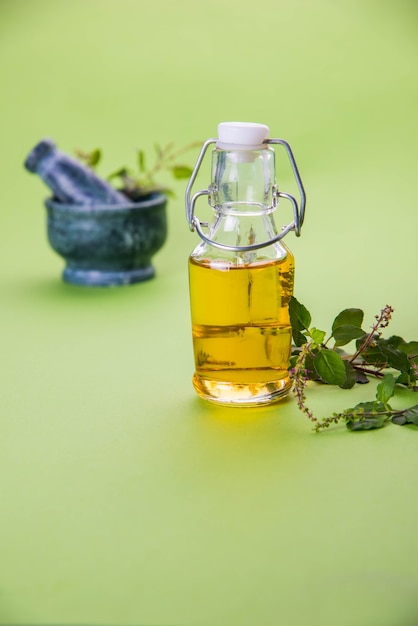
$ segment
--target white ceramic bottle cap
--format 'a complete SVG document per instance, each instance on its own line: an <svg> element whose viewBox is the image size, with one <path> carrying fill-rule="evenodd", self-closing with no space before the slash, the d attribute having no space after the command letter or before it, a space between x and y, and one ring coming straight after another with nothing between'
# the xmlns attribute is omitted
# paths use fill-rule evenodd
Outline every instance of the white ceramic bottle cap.
<svg viewBox="0 0 418 626"><path fill-rule="evenodd" d="M244 122L223 122L218 125L218 139L216 143L216 147L223 149L240 150L263 149L263 141L269 136L269 127L263 124Z"/></svg>

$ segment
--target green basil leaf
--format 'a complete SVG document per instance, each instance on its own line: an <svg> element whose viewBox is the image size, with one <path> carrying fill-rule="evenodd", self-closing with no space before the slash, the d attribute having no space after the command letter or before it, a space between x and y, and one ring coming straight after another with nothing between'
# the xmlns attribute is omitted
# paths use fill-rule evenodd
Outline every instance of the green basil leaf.
<svg viewBox="0 0 418 626"><path fill-rule="evenodd" d="M326 332L315 328L314 326L313 328L311 328L309 333L311 338L315 343L319 345L322 344L326 334Z"/></svg>
<svg viewBox="0 0 418 626"><path fill-rule="evenodd" d="M299 331L295 330L292 329L292 335L294 343L297 347L301 346L305 343L307 343L307 339L305 335Z"/></svg>
<svg viewBox="0 0 418 626"><path fill-rule="evenodd" d="M339 354L332 350L324 350L320 350L315 356L313 360L314 368L323 381L329 384L342 385L346 382L346 371L343 360Z"/></svg>
<svg viewBox="0 0 418 626"><path fill-rule="evenodd" d="M339 326L351 325L360 328L363 321L364 314L362 310L354 308L350 308L342 311L338 314L334 320L332 327L332 333Z"/></svg>
<svg viewBox="0 0 418 626"><path fill-rule="evenodd" d="M304 362L305 367L306 377L310 380L321 382L321 378L317 373L314 366L313 359L314 357L310 355L312 354L307 354L305 358L305 364Z"/></svg>
<svg viewBox="0 0 418 626"><path fill-rule="evenodd" d="M373 400L374 401L361 402L356 405L351 411L360 416L365 413L369 414L370 413L375 414L381 412L385 412L386 410L384 405L377 401Z"/></svg>
<svg viewBox="0 0 418 626"><path fill-rule="evenodd" d="M145 154L143 150L138 150L137 154L138 168L140 172L145 172Z"/></svg>
<svg viewBox="0 0 418 626"><path fill-rule="evenodd" d="M397 346L400 351L405 353L408 357L409 362L418 364L418 341L412 341L410 342L401 344Z"/></svg>
<svg viewBox="0 0 418 626"><path fill-rule="evenodd" d="M404 425L408 423L406 418L405 418L403 414L399 414L392 417L392 418L391 422L397 425Z"/></svg>
<svg viewBox="0 0 418 626"><path fill-rule="evenodd" d="M293 296L291 296L289 302L289 312L292 328L299 331L304 330L308 330L311 322L311 316L309 312L303 304L299 303L297 299Z"/></svg>
<svg viewBox="0 0 418 626"><path fill-rule="evenodd" d="M391 367L399 371L404 373L409 374L411 368L411 364L406 354L400 350L394 348L389 345L383 340L379 340L377 343L377 347L379 348L389 367Z"/></svg>
<svg viewBox="0 0 418 626"><path fill-rule="evenodd" d="M347 421L346 425L348 429L353 431L358 430L368 430L382 428L385 424L388 418L387 410L384 404L378 401L369 401L357 404L354 408L349 410L354 414L354 417Z"/></svg>
<svg viewBox="0 0 418 626"><path fill-rule="evenodd" d="M417 404L404 411L403 416L406 420L407 423L412 423L418 426L418 404Z"/></svg>
<svg viewBox="0 0 418 626"><path fill-rule="evenodd" d="M346 379L344 383L339 386L344 389L349 389L353 387L357 381L356 376L356 372L349 361L345 360L343 360L344 368L345 366Z"/></svg>
<svg viewBox="0 0 418 626"><path fill-rule="evenodd" d="M335 338L335 342L337 346L341 346L346 344L353 340L364 336L364 331L357 326L350 324L345 324L336 327L333 331L333 337Z"/></svg>
<svg viewBox="0 0 418 626"><path fill-rule="evenodd" d="M386 415L381 415L374 417L368 417L363 420L351 420L347 421L346 425L348 429L352 431L365 430L369 430L382 428L385 424L387 417Z"/></svg>
<svg viewBox="0 0 418 626"><path fill-rule="evenodd" d="M377 387L376 395L376 399L386 405L389 400L394 394L396 381L393 375L389 373L384 375L382 380Z"/></svg>
<svg viewBox="0 0 418 626"><path fill-rule="evenodd" d="M394 335L389 337L389 338L384 340L386 344L391 346L394 348L400 348L400 346L406 343L403 338L399 336Z"/></svg>
<svg viewBox="0 0 418 626"><path fill-rule="evenodd" d="M190 178L191 175L193 171L189 166L181 165L176 165L171 168L171 170L173 174L176 179L185 179Z"/></svg>
<svg viewBox="0 0 418 626"><path fill-rule="evenodd" d="M110 174L107 178L108 180L112 180L114 178L118 178L126 176L128 173L128 169L125 167L123 167Z"/></svg>
<svg viewBox="0 0 418 626"><path fill-rule="evenodd" d="M90 153L89 158L89 163L90 167L94 167L99 163L102 154L100 149L95 149Z"/></svg>

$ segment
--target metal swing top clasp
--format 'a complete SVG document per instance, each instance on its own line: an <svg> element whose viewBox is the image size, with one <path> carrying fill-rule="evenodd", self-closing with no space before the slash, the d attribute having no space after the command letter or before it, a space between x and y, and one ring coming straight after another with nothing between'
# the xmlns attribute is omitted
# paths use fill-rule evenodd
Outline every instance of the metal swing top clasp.
<svg viewBox="0 0 418 626"><path fill-rule="evenodd" d="M296 162L289 143L282 139L268 138L269 129L266 125L258 124L232 122L219 124L219 138L211 138L205 141L200 152L186 189L185 199L187 220L191 231L196 230L203 241L216 247L230 250L245 251L255 250L275 243L292 231L299 237L305 215L306 195ZM209 204L213 207L213 196L216 189L212 182L207 189L199 190L192 195L192 189L201 165L208 148L213 144L220 150L246 151L261 150L267 145L280 145L285 149L293 171L300 195L299 204L293 195L278 190L277 185L273 181L272 190L272 209L276 208L280 198L287 200L292 204L293 212L293 220L287 225L282 228L281 232L266 242L255 243L244 246L228 246L212 240L203 230L209 227L208 222L202 222L195 213L196 201L202 196L207 196Z"/></svg>

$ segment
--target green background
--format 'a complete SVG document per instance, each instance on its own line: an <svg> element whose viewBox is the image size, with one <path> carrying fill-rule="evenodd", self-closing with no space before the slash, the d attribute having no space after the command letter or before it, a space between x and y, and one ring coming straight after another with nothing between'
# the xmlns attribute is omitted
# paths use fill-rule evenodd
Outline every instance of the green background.
<svg viewBox="0 0 418 626"><path fill-rule="evenodd" d="M417 339L417 46L417 4L412 0L266 0L262 3L237 0L154 2L126 0L0 0L0 252L1 256L0 605L0 624L104 624L168 626L252 626L301 625L412 626L418 622L417 428L392 426L370 433L349 433L343 426L316 436L292 398L266 409L231 409L209 406L196 397L190 382L193 371L186 261L198 238L187 229L183 203L184 183L173 182L177 197L169 203L169 239L154 259L158 277L147 283L117 289L81 288L61 283L62 260L49 248L45 235L44 184L22 168L23 159L41 137L51 136L63 150L103 148L102 174L134 161L137 147L152 155L154 142L183 144L216 136L218 121L234 120L268 123L273 137L285 137L293 147L309 198L302 238L287 237L297 263L296 295L311 310L315 326L327 328L343 307L363 307L368 325L387 302L396 309L390 332ZM373 397L375 384L350 391L311 387L308 400L320 417ZM286 161L278 158L281 189L296 190ZM414 393L403 391L393 401L398 408L416 403ZM204 167L199 186L208 185ZM192 165L197 150L185 159Z"/></svg>

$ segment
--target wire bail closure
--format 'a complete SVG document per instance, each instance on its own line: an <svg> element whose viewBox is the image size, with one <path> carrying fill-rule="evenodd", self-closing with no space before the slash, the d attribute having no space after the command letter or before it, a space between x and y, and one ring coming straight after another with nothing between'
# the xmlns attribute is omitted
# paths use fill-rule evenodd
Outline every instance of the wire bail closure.
<svg viewBox="0 0 418 626"><path fill-rule="evenodd" d="M192 188L203 160L206 152L209 146L218 142L218 138L209 138L203 145L200 152L186 189L185 200L187 220L191 231L196 230L202 240L211 245L218 248L234 251L247 251L256 250L270 245L277 242L287 235L290 231L294 230L296 237L300 236L305 215L306 195L296 162L290 146L288 142L282 139L267 139L262 142L265 144L277 144L282 146L286 150L296 181L299 190L300 198L300 203L290 194L273 189L273 206L277 206L279 198L283 198L287 200L292 204L293 210L293 221L283 227L280 233L275 237L265 242L253 244L245 246L230 246L211 240L209 236L204 233L203 228L209 228L208 222L201 222L195 213L195 206L197 199L203 196L208 196L209 202L212 191L210 188L198 191L192 195Z"/></svg>

